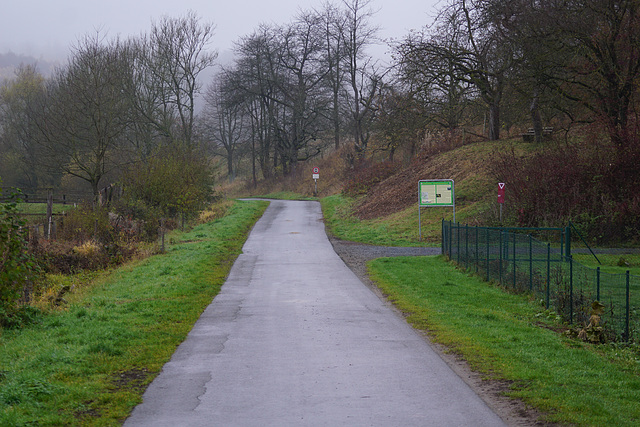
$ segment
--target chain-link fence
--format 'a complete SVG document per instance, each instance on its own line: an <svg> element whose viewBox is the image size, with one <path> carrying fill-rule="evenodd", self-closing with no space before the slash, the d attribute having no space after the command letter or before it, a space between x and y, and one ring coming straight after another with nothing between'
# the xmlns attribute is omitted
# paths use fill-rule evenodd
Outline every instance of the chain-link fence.
<svg viewBox="0 0 640 427"><path fill-rule="evenodd" d="M565 232L561 228L525 229L537 233L554 233L559 237L553 245L511 228L473 227L442 221L442 253L466 269L474 271L489 281L494 281L517 292L529 292L544 303L547 308L555 310L570 324L589 324L593 301L599 301L605 308L601 318L606 333L611 340L638 341L640 334L640 276L625 274L614 274L603 272L599 268L593 269L574 261L570 253L570 243L565 244Z"/></svg>

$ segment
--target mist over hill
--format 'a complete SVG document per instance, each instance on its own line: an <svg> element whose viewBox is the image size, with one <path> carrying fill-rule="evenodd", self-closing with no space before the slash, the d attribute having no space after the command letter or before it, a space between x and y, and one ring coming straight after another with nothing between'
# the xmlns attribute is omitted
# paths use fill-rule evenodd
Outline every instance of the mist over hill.
<svg viewBox="0 0 640 427"><path fill-rule="evenodd" d="M51 75L52 71L60 64L57 62L48 61L42 58L39 59L32 56L19 54L10 51L5 53L0 53L0 81L7 79L13 78L15 70L21 65L35 65L37 69L42 75L47 76Z"/></svg>

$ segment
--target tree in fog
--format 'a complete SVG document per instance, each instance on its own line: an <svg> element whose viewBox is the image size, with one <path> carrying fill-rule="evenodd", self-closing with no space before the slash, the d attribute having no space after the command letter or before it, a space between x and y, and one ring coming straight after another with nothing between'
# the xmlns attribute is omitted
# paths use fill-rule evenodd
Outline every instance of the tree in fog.
<svg viewBox="0 0 640 427"><path fill-rule="evenodd" d="M45 78L38 73L35 67L30 65L22 65L15 71L15 78L4 82L0 89L0 173L6 185L36 187L51 184L51 178L42 173L39 163L40 149L34 142L33 135L36 129L30 109L35 100L42 96L45 85Z"/></svg>
<svg viewBox="0 0 640 427"><path fill-rule="evenodd" d="M264 178L271 175L270 166L267 159L271 159L273 167L279 167L285 176L294 170L298 161L305 160L319 154L322 148L314 144L324 125L329 98L324 81L327 74L321 19L314 13L301 13L291 24L280 26L261 26L259 30L241 40L236 49L238 56L235 69L239 89L245 92L251 120L252 133L259 146L258 155Z"/></svg>
<svg viewBox="0 0 640 427"><path fill-rule="evenodd" d="M405 90L408 95L418 103L424 106L429 121L442 128L450 130L455 130L460 126L466 112L472 94L471 86L461 75L452 58L433 55L431 50L428 46L432 43L446 43L446 40L438 41L440 34L412 33L405 38L395 49L398 60L397 84Z"/></svg>
<svg viewBox="0 0 640 427"><path fill-rule="evenodd" d="M117 40L108 44L103 43L99 34L93 37L87 37L80 41L66 66L60 69L47 83L44 95L32 110L39 130L34 136L42 149L44 162L51 168L59 169L67 174L81 179L89 183L94 194L98 194L99 187L102 178L122 161L119 154L125 132L129 124L129 102L123 91L123 82L129 74L127 58L122 55L121 43Z"/></svg>
<svg viewBox="0 0 640 427"><path fill-rule="evenodd" d="M375 65L370 57L366 55L366 48L376 41L378 28L370 24L370 19L376 13L370 9L371 0L343 0L345 22L342 31L342 37L345 53L343 58L349 96L348 104L350 113L350 124L356 151L360 157L365 155L370 135L370 126L373 122L375 111L375 105L373 101L382 83L384 73L379 70Z"/></svg>
<svg viewBox="0 0 640 427"><path fill-rule="evenodd" d="M329 88L330 98L327 113L333 134L334 148L337 149L341 146L341 134L344 121L342 117L345 105L343 97L343 86L345 82L346 74L344 64L344 60L346 53L344 36L347 19L345 15L339 8L328 2L323 4L323 8L319 13L320 20L324 42L324 48L325 52L324 57L327 72L325 78L325 85Z"/></svg>
<svg viewBox="0 0 640 427"><path fill-rule="evenodd" d="M224 157L227 164L227 171L229 182L233 182L236 175L236 166L243 143L247 140L249 119L246 113L245 97L232 80L234 77L233 73L224 73L217 76L208 86L205 97L206 105L202 119L203 137L212 148L214 154Z"/></svg>
<svg viewBox="0 0 640 427"><path fill-rule="evenodd" d="M199 75L214 63L218 53L206 51L213 35L214 25L209 23L201 23L195 12L189 12L186 16L179 18L165 17L153 25L150 34L142 40L140 50L142 58L138 72L146 78L138 86L146 92L146 101L162 109L163 114L155 115L156 110L148 110L149 105L140 105L139 112L155 113L147 118L175 140L181 139L188 146L192 144L195 115L195 100L201 89L201 84L198 79ZM179 129L173 129L167 121L166 117L176 117Z"/></svg>
<svg viewBox="0 0 640 427"><path fill-rule="evenodd" d="M414 68L415 76L421 75L449 99L455 101L464 99L465 86L471 85L488 110L488 136L490 140L499 140L501 123L500 110L505 87L510 73L519 57L513 45L505 38L504 23L511 19L509 8L499 8L501 2L480 0L453 0L439 15L433 29L423 38L408 37L402 46L400 61L410 72L411 67L425 67L423 72ZM456 114L451 104L445 104L450 113ZM448 121L456 117L450 116Z"/></svg>

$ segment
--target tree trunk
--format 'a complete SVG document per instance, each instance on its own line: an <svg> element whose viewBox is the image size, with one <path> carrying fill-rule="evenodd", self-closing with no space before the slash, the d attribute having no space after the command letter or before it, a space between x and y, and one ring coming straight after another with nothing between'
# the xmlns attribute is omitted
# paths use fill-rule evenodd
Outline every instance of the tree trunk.
<svg viewBox="0 0 640 427"><path fill-rule="evenodd" d="M489 140L494 141L499 140L500 136L500 107L498 102L494 102L490 105L489 112L489 125L488 134Z"/></svg>
<svg viewBox="0 0 640 427"><path fill-rule="evenodd" d="M535 142L542 142L543 136L543 126L541 117L539 109L539 97L537 89L533 95L532 100L530 106L530 111L534 132L535 138Z"/></svg>

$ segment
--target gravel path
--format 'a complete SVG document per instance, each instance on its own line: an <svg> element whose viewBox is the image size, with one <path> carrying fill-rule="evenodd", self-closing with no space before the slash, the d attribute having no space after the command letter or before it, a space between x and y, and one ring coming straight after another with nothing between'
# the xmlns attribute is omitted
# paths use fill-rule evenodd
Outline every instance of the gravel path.
<svg viewBox="0 0 640 427"><path fill-rule="evenodd" d="M347 265L362 281L367 281L366 262L373 259L384 257L407 256L418 256L441 255L441 247L398 247L376 246L357 243L340 240L333 237L329 237L335 251Z"/></svg>

